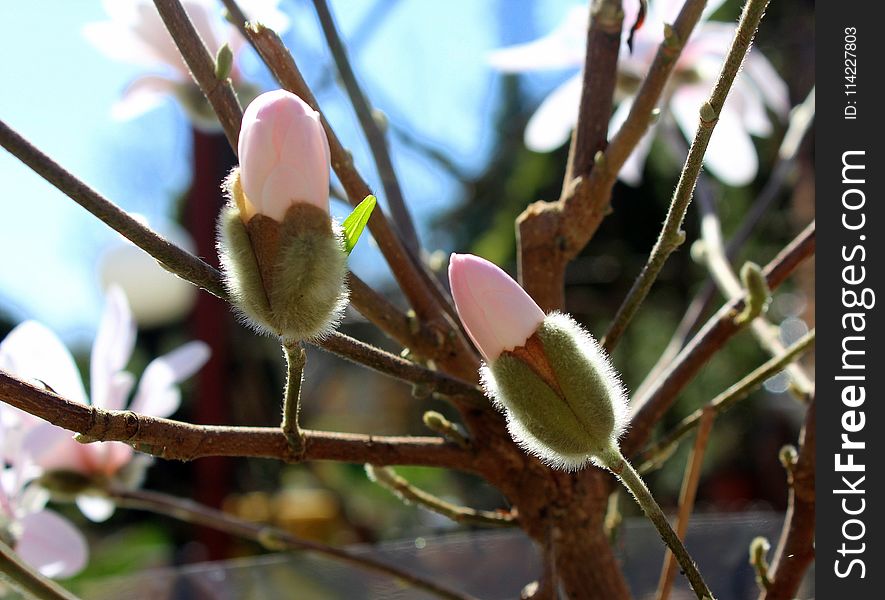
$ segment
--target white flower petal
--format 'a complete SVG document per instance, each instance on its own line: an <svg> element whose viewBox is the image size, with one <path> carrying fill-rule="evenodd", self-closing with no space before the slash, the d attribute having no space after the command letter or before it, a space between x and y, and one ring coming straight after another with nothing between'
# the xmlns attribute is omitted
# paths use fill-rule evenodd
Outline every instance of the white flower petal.
<svg viewBox="0 0 885 600"><path fill-rule="evenodd" d="M150 68L164 68L167 64L165 58L140 39L134 36L131 30L114 21L88 23L82 28L82 33L86 40L108 57L114 60ZM123 5L128 3L117 0L113 4Z"/></svg>
<svg viewBox="0 0 885 600"><path fill-rule="evenodd" d="M641 183L646 160L651 148L655 133L655 125L652 125L642 137L620 170L618 176L620 180L632 186L636 186ZM611 119L609 126L609 137L613 136L620 128L626 120L633 103L634 98L630 97L621 102Z"/></svg>
<svg viewBox="0 0 885 600"><path fill-rule="evenodd" d="M85 517L94 522L99 523L107 520L115 513L115 506L113 502L106 497L80 494L76 499L76 504Z"/></svg>
<svg viewBox="0 0 885 600"><path fill-rule="evenodd" d="M26 516L20 520L22 534L15 546L16 551L24 561L36 569L45 576L55 578L69 577L81 571L88 562L88 547L84 537L69 521L52 511L44 510Z"/></svg>
<svg viewBox="0 0 885 600"><path fill-rule="evenodd" d="M531 42L507 47L491 52L487 58L488 63L497 70L508 73L515 73L536 70L574 68L582 67L584 60L588 21L587 5L583 4L572 8L561 23L550 33Z"/></svg>
<svg viewBox="0 0 885 600"><path fill-rule="evenodd" d="M278 33L282 33L288 30L290 26L290 20L288 16L278 8L279 0L240 0L238 4L247 17L249 21L257 21Z"/></svg>
<svg viewBox="0 0 885 600"><path fill-rule="evenodd" d="M580 74L565 82L545 99L529 120L525 133L525 143L528 148L537 152L549 152L558 148L567 142L576 123L582 88L582 78Z"/></svg>
<svg viewBox="0 0 885 600"><path fill-rule="evenodd" d="M667 22L672 24L685 3L685 0L650 0L648 17L649 21L656 21L659 23ZM702 21L708 19L726 0L708 0L701 17ZM638 6L640 0L627 0L625 3L625 24L627 15L627 6L634 5ZM636 15L636 9L634 9L631 14Z"/></svg>
<svg viewBox="0 0 885 600"><path fill-rule="evenodd" d="M82 381L72 356L56 335L43 325L35 321L26 321L13 329L0 345L0 368L24 380L38 379L48 385L58 394L75 402L86 403L86 396Z"/></svg>
<svg viewBox="0 0 885 600"><path fill-rule="evenodd" d="M167 354L152 361L145 370L138 387L138 391L130 406L132 411L153 416L166 417L177 411L180 402L180 392L176 385L198 371L210 357L209 346L199 341L192 341Z"/></svg>
<svg viewBox="0 0 885 600"><path fill-rule="evenodd" d="M787 116L790 109L789 92L786 84L765 56L759 51L752 48L743 66L743 73L749 77L761 94L768 107L782 118Z"/></svg>
<svg viewBox="0 0 885 600"><path fill-rule="evenodd" d="M91 382L91 397L93 405L100 408L110 408L108 404L115 375L124 369L130 358L134 348L137 329L124 293L118 286L112 286L107 290L106 303L92 351L90 368Z"/></svg>
<svg viewBox="0 0 885 600"><path fill-rule="evenodd" d="M151 110L161 104L164 100L175 92L176 86L182 84L176 80L161 76L153 75L146 75L136 79L125 89L120 99L113 105L111 115L115 120L128 120L139 116Z"/></svg>
<svg viewBox="0 0 885 600"><path fill-rule="evenodd" d="M766 137L771 135L773 128L767 113L763 99L759 91L749 80L745 73L739 73L725 104L725 109L735 111L750 134L760 137Z"/></svg>

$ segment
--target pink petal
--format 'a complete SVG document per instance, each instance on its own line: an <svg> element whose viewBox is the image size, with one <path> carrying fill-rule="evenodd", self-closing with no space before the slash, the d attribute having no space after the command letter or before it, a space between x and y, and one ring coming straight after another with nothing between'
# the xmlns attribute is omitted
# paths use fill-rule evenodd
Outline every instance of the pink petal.
<svg viewBox="0 0 885 600"><path fill-rule="evenodd" d="M307 202L328 211L329 159L329 147L318 113L297 96L282 89L262 94L250 103L244 114L239 145L240 173L243 190L257 212L281 221L289 207L296 202Z"/></svg>
<svg viewBox="0 0 885 600"><path fill-rule="evenodd" d="M81 444L74 439L74 433L50 424L46 423L33 430L25 440L23 445L36 463L45 471L62 470L91 475L93 462L90 458L90 452L87 446Z"/></svg>
<svg viewBox="0 0 885 600"><path fill-rule="evenodd" d="M100 408L119 409L122 405L112 406L112 388L115 384L115 376L124 369L130 358L135 344L136 326L123 290L116 286L112 286L107 290L106 303L92 351L90 368L91 380L91 397L93 405Z"/></svg>
<svg viewBox="0 0 885 600"><path fill-rule="evenodd" d="M73 358L68 350L50 330L36 321L26 321L13 329L0 345L0 368L24 380L38 379L48 385L58 394L75 402L86 403L86 396L80 375Z"/></svg>
<svg viewBox="0 0 885 600"><path fill-rule="evenodd" d="M531 42L507 47L491 52L486 59L493 68L506 73L514 73L537 70L575 68L583 66L587 34L588 18L588 7L584 4L572 8L560 24L550 33Z"/></svg>
<svg viewBox="0 0 885 600"><path fill-rule="evenodd" d="M63 578L73 576L86 566L88 558L88 548L85 538L68 520L48 509L22 517L19 522L22 528L22 533L15 546L16 551L22 559L45 576L55 578Z"/></svg>
<svg viewBox="0 0 885 600"><path fill-rule="evenodd" d="M143 414L160 417L168 417L176 411L180 404L180 392L176 384L188 378L199 370L206 362L210 355L210 348L204 342L194 341L186 344L164 356L157 358L148 365L140 381L137 393L130 406L130 410Z"/></svg>
<svg viewBox="0 0 885 600"><path fill-rule="evenodd" d="M449 267L449 279L458 314L474 343L488 361L493 361L503 352L525 344L526 340L537 330L545 315L532 299L509 275L492 263L476 256L452 254Z"/></svg>
<svg viewBox="0 0 885 600"><path fill-rule="evenodd" d="M536 152L550 152L560 147L568 141L572 130L576 124L582 88L582 78L580 74L567 81L549 95L542 103L529 120L525 133L525 143L528 148Z"/></svg>

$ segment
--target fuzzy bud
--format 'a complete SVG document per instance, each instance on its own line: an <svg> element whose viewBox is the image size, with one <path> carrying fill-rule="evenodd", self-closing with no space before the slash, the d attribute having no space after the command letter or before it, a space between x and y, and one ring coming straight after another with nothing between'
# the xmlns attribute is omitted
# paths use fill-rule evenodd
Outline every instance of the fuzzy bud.
<svg viewBox="0 0 885 600"><path fill-rule="evenodd" d="M455 255L450 266L450 279L458 313L464 325L486 359L481 375L486 392L505 414L511 436L524 449L552 466L568 469L580 468L595 457L610 454L625 426L627 416L625 391L607 356L594 339L569 316L559 313L545 315L522 288L494 265L476 257Z"/></svg>
<svg viewBox="0 0 885 600"><path fill-rule="evenodd" d="M330 218L328 195L330 159L328 145L318 114L295 95L281 90L262 94L245 111L239 144L240 164L224 182L230 201L219 218L219 249L227 290L246 321L258 330L276 335L288 340L299 340L320 337L332 329L340 318L349 298L345 283L347 257L341 227Z"/></svg>

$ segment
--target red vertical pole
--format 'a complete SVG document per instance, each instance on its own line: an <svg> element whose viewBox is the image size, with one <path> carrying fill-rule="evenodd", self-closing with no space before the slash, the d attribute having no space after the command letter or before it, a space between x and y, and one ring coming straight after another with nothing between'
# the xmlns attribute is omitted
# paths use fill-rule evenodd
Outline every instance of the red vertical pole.
<svg viewBox="0 0 885 600"><path fill-rule="evenodd" d="M224 136L219 133L206 133L193 129L193 178L183 215L186 226L194 240L198 256L217 267L218 261L216 246L216 221L224 200L220 185L223 179L235 163L235 158ZM230 356L231 311L225 302L205 292L200 292L190 323L193 337L207 343L211 349L211 358L198 374L198 393L192 409L194 421L201 424L229 424L228 367ZM200 459L194 463L195 500L218 509L230 489L232 466L230 459L214 457ZM227 534L204 528L197 536L208 552L208 560L226 559L230 540Z"/></svg>

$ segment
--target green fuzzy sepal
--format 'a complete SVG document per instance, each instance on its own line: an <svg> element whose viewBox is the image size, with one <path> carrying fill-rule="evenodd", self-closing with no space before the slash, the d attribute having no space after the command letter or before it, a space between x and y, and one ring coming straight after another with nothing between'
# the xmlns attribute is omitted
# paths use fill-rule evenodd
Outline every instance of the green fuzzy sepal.
<svg viewBox="0 0 885 600"><path fill-rule="evenodd" d="M330 227L305 226L304 211L312 207L297 205L292 207L280 225L261 215L253 217L248 228L243 223L235 206L226 206L219 219L219 252L227 290L244 321L260 332L269 333L287 340L302 340L319 338L331 332L340 320L348 301L346 255L340 228L333 222ZM263 229L272 228L269 242L263 240L260 254L253 248L254 222L264 218Z"/></svg>
<svg viewBox="0 0 885 600"><path fill-rule="evenodd" d="M538 374L537 370L515 353L505 352L483 370L483 383L488 393L505 412L511 435L520 446L552 466L575 470L613 446L623 431L627 415L625 390L607 356L592 337L568 316L556 312L547 316L535 334L540 342L555 381L552 385Z"/></svg>

